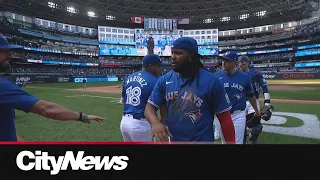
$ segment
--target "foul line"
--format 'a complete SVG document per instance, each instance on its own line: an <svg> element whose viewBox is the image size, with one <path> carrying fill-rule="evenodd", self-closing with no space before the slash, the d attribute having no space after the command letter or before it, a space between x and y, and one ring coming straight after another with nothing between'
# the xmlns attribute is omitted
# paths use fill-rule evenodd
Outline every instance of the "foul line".
<svg viewBox="0 0 320 180"><path fill-rule="evenodd" d="M74 97L91 97L95 98L110 99L118 99L119 101L120 97L110 97L100 96L86 95L73 95L71 96L64 96L67 97L71 98Z"/></svg>

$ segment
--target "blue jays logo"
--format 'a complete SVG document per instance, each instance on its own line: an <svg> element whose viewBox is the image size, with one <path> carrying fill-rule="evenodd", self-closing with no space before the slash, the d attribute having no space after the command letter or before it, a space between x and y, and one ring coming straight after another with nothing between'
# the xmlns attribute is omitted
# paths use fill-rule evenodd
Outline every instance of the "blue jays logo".
<svg viewBox="0 0 320 180"><path fill-rule="evenodd" d="M241 99L242 95L243 94L239 93L234 95L239 101Z"/></svg>
<svg viewBox="0 0 320 180"><path fill-rule="evenodd" d="M203 115L200 113L200 109L196 111L191 111L187 113L184 114L189 117L191 119L192 123L193 123Z"/></svg>

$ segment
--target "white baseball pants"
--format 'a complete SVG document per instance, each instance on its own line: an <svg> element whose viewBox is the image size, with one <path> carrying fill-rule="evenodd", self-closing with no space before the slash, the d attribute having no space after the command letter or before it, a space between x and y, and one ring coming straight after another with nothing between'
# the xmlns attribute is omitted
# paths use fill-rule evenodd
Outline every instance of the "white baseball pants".
<svg viewBox="0 0 320 180"><path fill-rule="evenodd" d="M235 132L236 144L243 144L244 134L246 126L246 116L245 111L235 111L231 116L232 119L234 124ZM215 131L214 133L215 139L221 139L222 144L224 144L226 143L222 132L220 123L216 116L215 117L214 119Z"/></svg>
<svg viewBox="0 0 320 180"><path fill-rule="evenodd" d="M246 116L248 114L255 113L255 111L249 101L246 101ZM260 108L259 99L256 99L257 104L258 108L259 110Z"/></svg>
<svg viewBox="0 0 320 180"><path fill-rule="evenodd" d="M149 122L145 119L134 119L132 115L124 115L122 118L120 125L120 129L123 137L123 140L126 142L152 142L151 130L151 126Z"/></svg>

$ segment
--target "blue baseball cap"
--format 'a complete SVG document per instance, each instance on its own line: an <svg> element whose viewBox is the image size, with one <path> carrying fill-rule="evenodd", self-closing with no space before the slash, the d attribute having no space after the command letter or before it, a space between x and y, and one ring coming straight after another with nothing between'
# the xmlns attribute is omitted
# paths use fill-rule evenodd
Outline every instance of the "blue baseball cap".
<svg viewBox="0 0 320 180"><path fill-rule="evenodd" d="M226 60L233 61L238 61L238 54L235 52L229 51L225 53L221 58Z"/></svg>
<svg viewBox="0 0 320 180"><path fill-rule="evenodd" d="M21 46L15 45L10 45L5 37L0 33L0 49L12 49L21 48Z"/></svg>
<svg viewBox="0 0 320 180"><path fill-rule="evenodd" d="M145 56L142 61L143 67L147 67L151 64L154 64L161 65L162 63L159 56L155 54L149 54Z"/></svg>
<svg viewBox="0 0 320 180"><path fill-rule="evenodd" d="M247 56L240 56L238 59L238 61L249 62L249 57Z"/></svg>
<svg viewBox="0 0 320 180"><path fill-rule="evenodd" d="M200 57L204 57L198 53L198 45L196 40L192 38L188 37L182 37L177 39L173 42L172 49L181 49L185 50L189 52L193 52L197 54Z"/></svg>

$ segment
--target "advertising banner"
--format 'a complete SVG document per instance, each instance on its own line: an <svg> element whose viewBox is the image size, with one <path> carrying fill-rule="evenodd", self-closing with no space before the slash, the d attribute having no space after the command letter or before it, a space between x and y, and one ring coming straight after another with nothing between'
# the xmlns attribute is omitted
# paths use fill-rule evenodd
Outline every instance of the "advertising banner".
<svg viewBox="0 0 320 180"><path fill-rule="evenodd" d="M9 78L12 82L17 83L23 83L27 84L32 83L58 83L69 82L73 82L73 77L69 76L48 75L47 75L11 75Z"/></svg>
<svg viewBox="0 0 320 180"><path fill-rule="evenodd" d="M263 76L265 79L280 79L278 80L283 79L319 79L320 77L320 73L301 73L295 72L293 73L264 73Z"/></svg>

